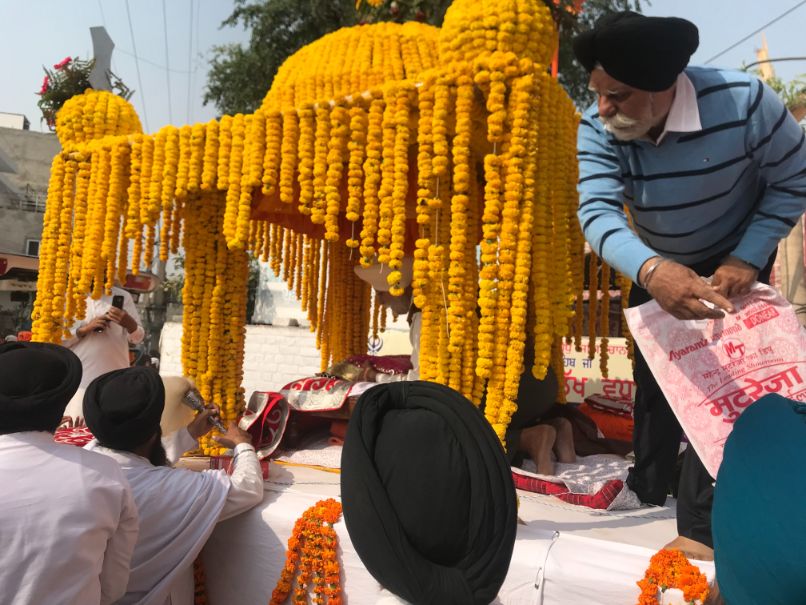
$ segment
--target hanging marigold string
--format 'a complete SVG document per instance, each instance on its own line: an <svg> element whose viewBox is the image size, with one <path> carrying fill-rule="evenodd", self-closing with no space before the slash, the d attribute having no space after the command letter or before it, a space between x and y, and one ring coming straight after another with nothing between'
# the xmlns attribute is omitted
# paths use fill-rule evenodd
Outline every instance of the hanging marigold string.
<svg viewBox="0 0 806 605"><path fill-rule="evenodd" d="M342 605L341 571L338 559L338 539L334 526L340 519L342 512L341 504L332 498L318 502L303 513L295 524L289 541L285 565L268 605L282 605L293 594L294 604L317 603L331 605Z"/></svg>

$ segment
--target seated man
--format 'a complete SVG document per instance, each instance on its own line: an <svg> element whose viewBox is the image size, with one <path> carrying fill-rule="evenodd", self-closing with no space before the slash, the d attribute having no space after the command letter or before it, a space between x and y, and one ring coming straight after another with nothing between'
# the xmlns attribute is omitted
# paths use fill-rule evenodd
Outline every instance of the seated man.
<svg viewBox="0 0 806 605"><path fill-rule="evenodd" d="M0 591L0 603L16 605L81 605L113 603L125 594L129 573L129 564L137 537L137 514L131 491L118 465L104 456L70 445L56 443L52 438L67 404L80 385L82 370L78 357L68 349L52 344L14 342L0 345L0 486Z"/></svg>
<svg viewBox="0 0 806 605"><path fill-rule="evenodd" d="M158 374L150 368L134 367L107 373L94 380L87 389L84 399L84 415L88 427L97 439L85 447L110 457L119 464L131 485L140 516L140 535L132 557L131 574L125 596L119 601L120 605L146 604L190 604L193 600L192 565L217 523L252 508L262 501L263 483L261 469L248 434L232 424L226 434L215 439L234 450L232 477L221 471L196 472L170 468L161 438L160 421L165 403L165 388ZM175 451L182 452L196 445L195 439L208 431L209 410L200 414L186 430L179 433L191 442Z"/></svg>
<svg viewBox="0 0 806 605"><path fill-rule="evenodd" d="M574 463L576 459L572 426L569 420L550 413L557 406L558 380L553 370L549 367L545 379L537 380L532 373L532 367L534 363L534 346L528 338L524 352L524 368L520 378L517 400L518 408L513 415L505 436L507 452L511 463L518 467L522 463L524 455L529 456L534 463L538 473L544 475L553 475L555 469L552 454L560 463Z"/></svg>

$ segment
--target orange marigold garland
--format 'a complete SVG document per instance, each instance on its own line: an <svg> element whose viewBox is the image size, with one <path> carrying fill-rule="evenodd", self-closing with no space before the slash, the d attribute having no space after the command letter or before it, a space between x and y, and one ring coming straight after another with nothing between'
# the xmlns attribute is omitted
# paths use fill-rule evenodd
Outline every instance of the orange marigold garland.
<svg viewBox="0 0 806 605"><path fill-rule="evenodd" d="M298 604L305 604L309 602L309 587L311 583L314 595L312 602L333 605L341 605L342 601L341 595L340 568L337 555L338 539L334 526L340 518L342 511L342 505L332 498L318 502L303 513L296 523L289 541L286 562L268 605L278 605L285 603L294 588L293 603ZM294 577L297 576L295 589Z"/></svg>
<svg viewBox="0 0 806 605"><path fill-rule="evenodd" d="M703 603L708 596L709 590L707 577L699 569L690 562L682 552L676 549L662 549L653 556L643 579L636 583L642 590L636 605L659 605L658 592L664 592L671 587L682 591L686 603Z"/></svg>

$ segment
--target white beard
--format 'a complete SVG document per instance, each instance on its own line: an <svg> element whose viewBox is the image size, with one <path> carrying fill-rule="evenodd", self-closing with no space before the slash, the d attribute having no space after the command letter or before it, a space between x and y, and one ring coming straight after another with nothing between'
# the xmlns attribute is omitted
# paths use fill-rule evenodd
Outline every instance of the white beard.
<svg viewBox="0 0 806 605"><path fill-rule="evenodd" d="M654 125L654 121L650 114L642 119L635 119L629 118L619 113L610 118L600 117L606 130L611 133L618 139L624 141L630 141L638 139L646 135Z"/></svg>

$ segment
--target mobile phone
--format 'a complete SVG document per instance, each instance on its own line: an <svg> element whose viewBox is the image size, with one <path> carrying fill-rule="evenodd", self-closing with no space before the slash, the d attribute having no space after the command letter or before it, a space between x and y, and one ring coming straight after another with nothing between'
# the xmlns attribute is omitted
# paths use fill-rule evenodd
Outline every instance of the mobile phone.
<svg viewBox="0 0 806 605"><path fill-rule="evenodd" d="M123 295L114 295L112 301L111 306L119 309L123 309L124 299ZM105 332L103 328L96 328L94 331L97 333Z"/></svg>

